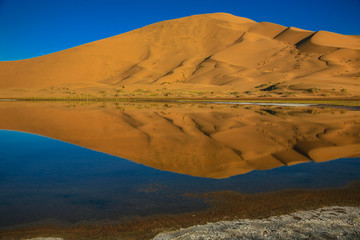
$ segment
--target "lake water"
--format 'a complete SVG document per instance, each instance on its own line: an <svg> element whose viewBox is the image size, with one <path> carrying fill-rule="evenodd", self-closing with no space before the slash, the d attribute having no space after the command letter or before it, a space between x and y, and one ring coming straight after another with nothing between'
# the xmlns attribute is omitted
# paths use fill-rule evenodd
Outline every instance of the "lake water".
<svg viewBox="0 0 360 240"><path fill-rule="evenodd" d="M247 193L265 192L293 188L318 188L339 187L360 179L360 158L353 157L359 154L359 112L317 108L298 108L253 106L247 107L222 106L205 104L138 104L134 103L89 105L62 103L16 103L0 103L0 130L0 145L0 226L5 227L36 222L53 221L61 223L74 223L82 221L119 220L134 216L148 216L154 214L179 213L205 209L208 205L200 199L189 198L187 194L230 190Z"/></svg>

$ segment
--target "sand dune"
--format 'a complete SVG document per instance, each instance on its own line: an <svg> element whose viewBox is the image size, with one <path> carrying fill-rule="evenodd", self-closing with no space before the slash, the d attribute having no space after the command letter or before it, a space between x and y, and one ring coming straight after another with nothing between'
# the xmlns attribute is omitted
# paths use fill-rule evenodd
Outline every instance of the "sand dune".
<svg viewBox="0 0 360 240"><path fill-rule="evenodd" d="M273 106L238 106L209 104L147 103L105 103L95 104L15 102L11 103L0 103L0 116L7 116L0 119L0 129L18 130L42 135L121 157L159 169L201 177L222 178L249 172L256 169L261 170L311 161L321 162L337 158L360 156L360 112L336 109L279 107Z"/></svg>
<svg viewBox="0 0 360 240"><path fill-rule="evenodd" d="M88 96L125 97L129 96L168 97L227 97L266 96L271 97L338 96L343 97L360 96L360 36L348 36L322 31L316 32L264 22L258 23L251 20L223 13L210 14L198 15L157 23L129 32L55 53L30 59L0 63L0 97L22 97L26 96L37 97L81 97Z"/></svg>

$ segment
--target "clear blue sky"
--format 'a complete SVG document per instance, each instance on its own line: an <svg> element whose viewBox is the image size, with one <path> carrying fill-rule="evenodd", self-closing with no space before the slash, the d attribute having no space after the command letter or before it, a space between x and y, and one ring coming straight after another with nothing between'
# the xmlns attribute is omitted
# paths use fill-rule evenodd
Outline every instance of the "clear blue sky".
<svg viewBox="0 0 360 240"><path fill-rule="evenodd" d="M23 59L43 55L126 32L155 22L187 16L197 14L219 12L225 12L259 21L264 21L311 30L325 30L345 34L360 35L360 0L300 0L296 1L288 0L243 0L179 0L175 1L167 0L134 0L130 1L114 0L0 0L0 61Z"/></svg>

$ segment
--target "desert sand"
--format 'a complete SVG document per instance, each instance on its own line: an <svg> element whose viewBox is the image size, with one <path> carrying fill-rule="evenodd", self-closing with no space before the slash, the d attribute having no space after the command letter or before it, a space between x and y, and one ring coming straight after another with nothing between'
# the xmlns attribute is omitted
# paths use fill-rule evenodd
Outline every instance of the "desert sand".
<svg viewBox="0 0 360 240"><path fill-rule="evenodd" d="M311 161L320 162L345 157L360 157L360 112L331 108L288 107L270 106L245 106L222 104L174 103L109 103L40 102L0 102L0 116L7 116L0 118L0 129L17 130L42 135L117 156L162 170L202 177L217 178L224 178L257 170L262 170Z"/></svg>
<svg viewBox="0 0 360 240"><path fill-rule="evenodd" d="M264 22L258 22L224 13L214 13L187 17L157 23L109 38L93 42L58 52L30 59L16 61L0 62L0 98L13 97L78 98L101 97L191 97L210 98L223 97L345 97L360 96L360 37L321 31L316 32Z"/></svg>

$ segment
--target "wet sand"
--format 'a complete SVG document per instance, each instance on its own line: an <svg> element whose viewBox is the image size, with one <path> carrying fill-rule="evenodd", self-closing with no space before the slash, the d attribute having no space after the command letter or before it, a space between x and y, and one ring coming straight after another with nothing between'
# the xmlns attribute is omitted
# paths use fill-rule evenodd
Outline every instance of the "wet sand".
<svg viewBox="0 0 360 240"><path fill-rule="evenodd" d="M110 239L118 238L125 239L149 239L153 237L158 233L210 222L241 219L257 219L286 214L301 210L310 210L328 206L353 206L358 207L360 203L360 185L358 181L346 187L334 189L296 190L297 189L283 191L253 194L245 194L231 191L207 193L199 195L188 194L188 198L201 198L208 202L210 207L204 211L192 212L177 215L173 214L159 215L144 217L136 217L129 219L125 219L121 222L84 222L73 225L63 225L55 223L42 223L26 226L4 228L0 230L0 234L4 240L12 239L38 237L41 236L62 237L65 239Z"/></svg>

